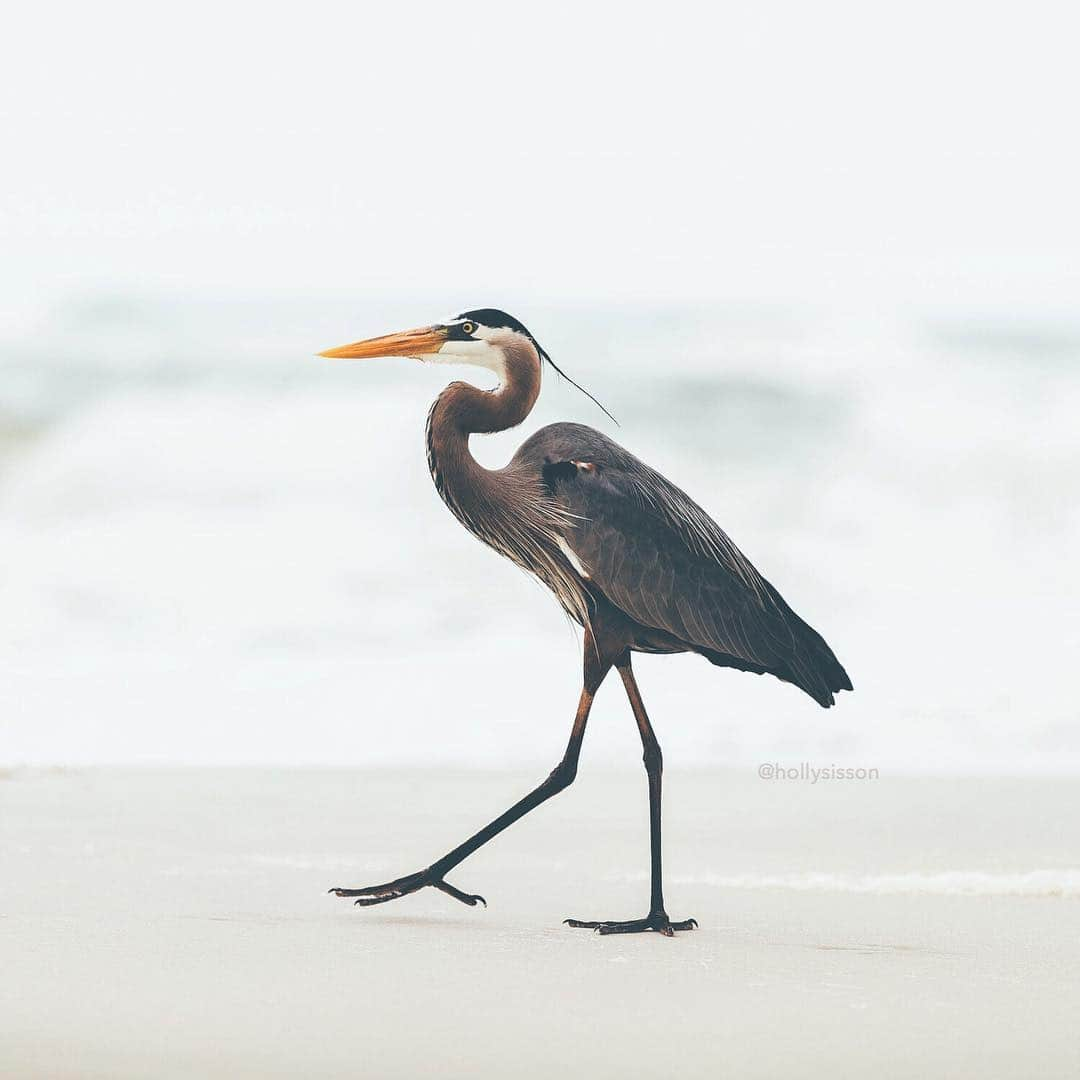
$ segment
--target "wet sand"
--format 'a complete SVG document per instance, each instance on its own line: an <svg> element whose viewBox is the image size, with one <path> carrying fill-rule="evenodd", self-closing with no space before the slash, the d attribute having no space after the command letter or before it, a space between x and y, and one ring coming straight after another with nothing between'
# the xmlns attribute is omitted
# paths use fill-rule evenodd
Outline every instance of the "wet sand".
<svg viewBox="0 0 1080 1080"><path fill-rule="evenodd" d="M12 771L0 778L0 1075L16 1077L175 1077L416 1076L773 1077L1075 1076L1080 1072L1080 830L1075 779L898 779L830 785L758 780L751 772L667 773L667 906L672 918L697 917L701 929L669 940L655 934L605 938L561 925L562 917L625 918L643 914L647 899L647 827L644 776L584 769L574 787L515 826L448 876L456 886L488 897L489 909L464 907L434 890L366 911L325 894L329 886L369 884L421 867L501 810L542 776L515 772L154 770Z"/></svg>

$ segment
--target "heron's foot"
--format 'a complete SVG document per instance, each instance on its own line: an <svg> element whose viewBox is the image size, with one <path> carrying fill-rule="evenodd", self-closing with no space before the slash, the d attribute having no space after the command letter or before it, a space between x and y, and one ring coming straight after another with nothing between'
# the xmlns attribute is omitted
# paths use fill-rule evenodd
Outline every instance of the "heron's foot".
<svg viewBox="0 0 1080 1080"><path fill-rule="evenodd" d="M594 930L603 935L654 931L669 937L673 937L675 932L696 929L699 923L693 918L681 921L672 922L664 911L657 913L650 913L646 918L624 921L585 921L573 919L564 920L565 924L575 928L585 928Z"/></svg>
<svg viewBox="0 0 1080 1080"><path fill-rule="evenodd" d="M355 904L361 906L370 906L383 903L400 898L428 886L432 886L469 906L475 906L478 902L486 907L486 902L482 896L465 893L445 881L431 870L425 870L384 884L363 888L352 889L336 887L328 891L339 897L355 897Z"/></svg>

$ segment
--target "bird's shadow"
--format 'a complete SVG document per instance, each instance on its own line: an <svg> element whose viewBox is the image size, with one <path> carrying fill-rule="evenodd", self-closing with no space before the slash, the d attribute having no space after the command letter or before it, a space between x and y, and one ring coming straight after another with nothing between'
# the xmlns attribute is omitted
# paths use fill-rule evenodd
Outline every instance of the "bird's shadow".
<svg viewBox="0 0 1080 1080"><path fill-rule="evenodd" d="M363 922L383 926L396 926L412 928L477 928L477 922L464 918L417 915L393 915L387 914L379 916L368 916Z"/></svg>

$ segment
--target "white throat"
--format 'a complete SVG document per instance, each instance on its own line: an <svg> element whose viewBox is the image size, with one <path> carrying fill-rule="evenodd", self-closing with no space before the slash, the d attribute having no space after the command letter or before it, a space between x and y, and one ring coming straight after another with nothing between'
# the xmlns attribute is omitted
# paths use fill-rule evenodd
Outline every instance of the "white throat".
<svg viewBox="0 0 1080 1080"><path fill-rule="evenodd" d="M505 328L495 329L479 326L470 340L450 340L441 346L438 353L425 358L432 362L447 364L460 364L487 369L495 374L500 384L505 383L507 375L506 356L503 345L511 345L513 339L519 337L516 332Z"/></svg>

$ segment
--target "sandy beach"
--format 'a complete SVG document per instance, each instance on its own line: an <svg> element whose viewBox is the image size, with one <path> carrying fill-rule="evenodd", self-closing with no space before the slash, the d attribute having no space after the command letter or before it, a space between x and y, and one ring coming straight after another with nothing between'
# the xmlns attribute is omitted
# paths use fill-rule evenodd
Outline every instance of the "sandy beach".
<svg viewBox="0 0 1080 1080"><path fill-rule="evenodd" d="M833 784L759 780L751 771L668 772L667 906L673 918L697 917L701 929L670 940L654 935L606 938L562 926L563 917L605 918L643 915L647 893L644 777L585 769L575 786L460 866L449 880L488 897L489 909L468 909L433 891L365 911L325 894L329 886L368 884L421 867L526 790L537 776L497 771L15 770L0 779L0 1075L15 1077L535 1076L646 1077L1074 1076L1080 1068L1080 884L1076 780L904 778Z"/></svg>

